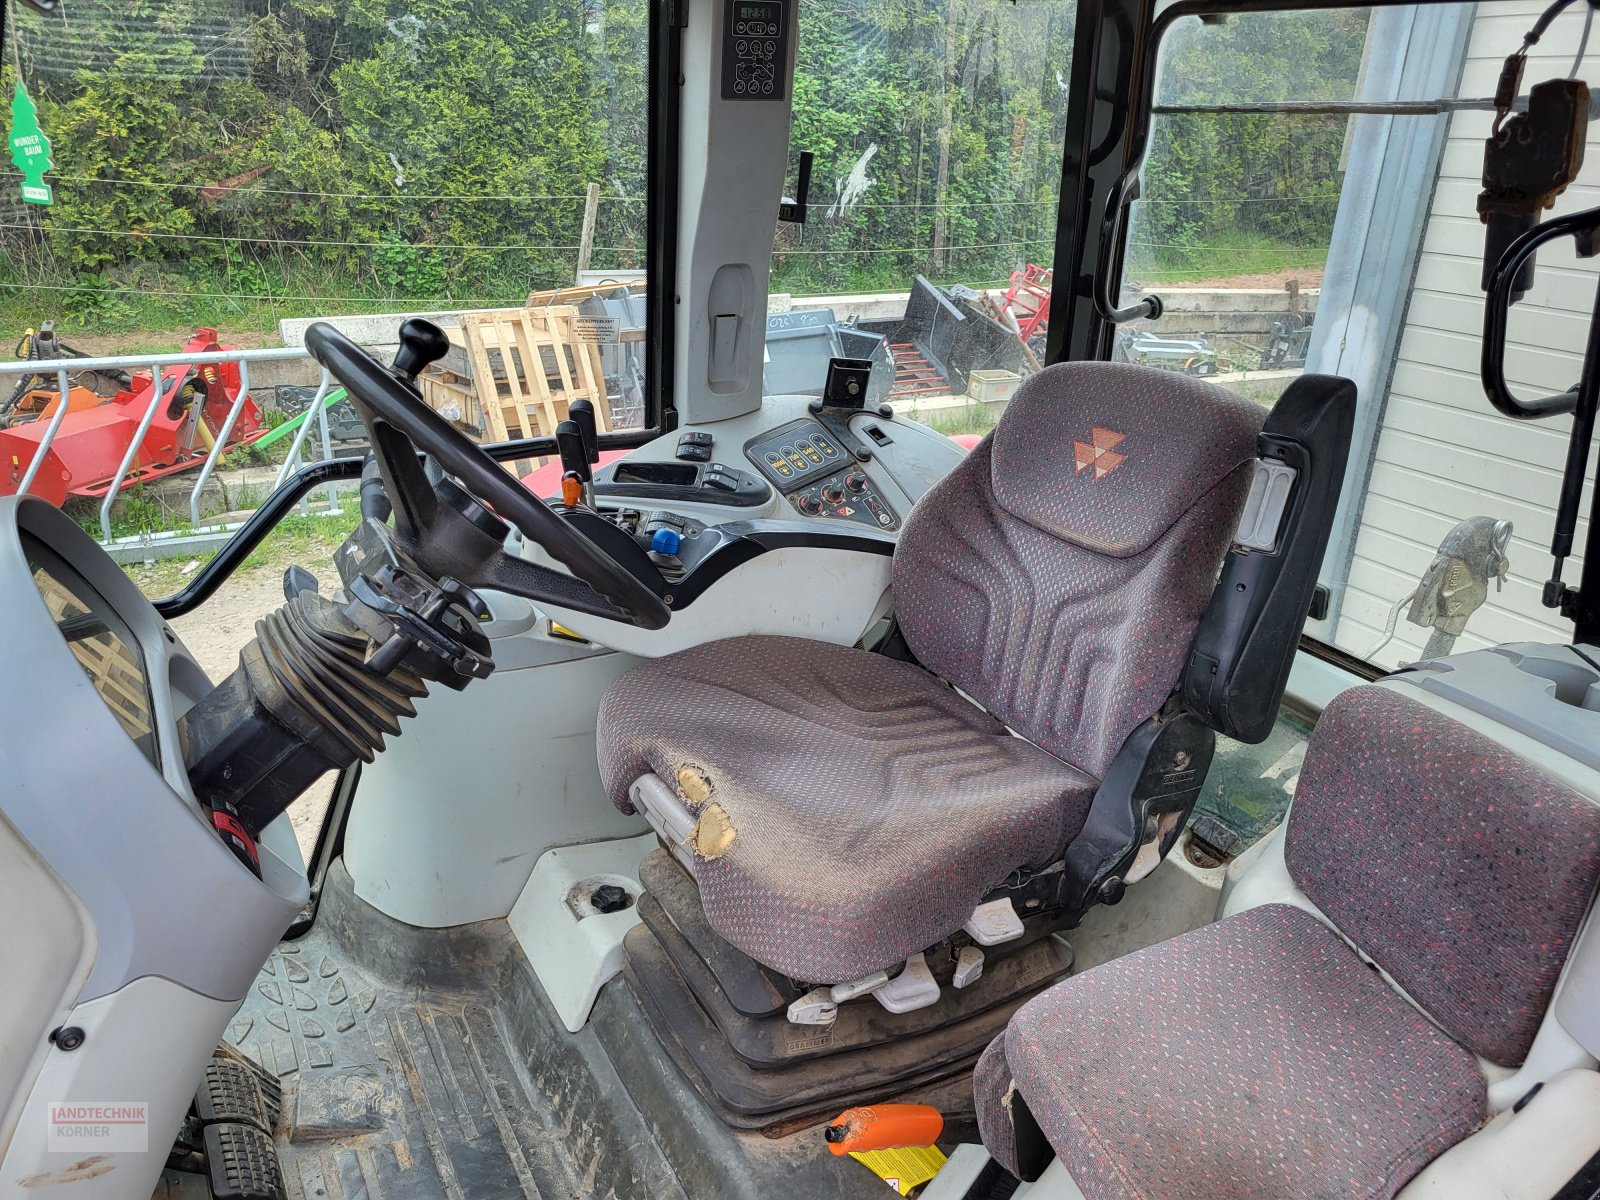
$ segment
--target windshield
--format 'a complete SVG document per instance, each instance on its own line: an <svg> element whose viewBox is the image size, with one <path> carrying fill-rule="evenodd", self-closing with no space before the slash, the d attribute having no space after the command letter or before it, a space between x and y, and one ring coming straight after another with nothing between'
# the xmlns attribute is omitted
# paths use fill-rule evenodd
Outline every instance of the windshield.
<svg viewBox="0 0 1600 1200"><path fill-rule="evenodd" d="M29 175L15 151L0 176L0 336L7 346L45 322L81 352L178 351L196 328L214 328L225 346L295 345L310 318L365 314L385 320L345 326L364 343L385 348L401 315L522 306L577 283L641 279L645 261L647 10L646 0L592 0L566 5L474 0L360 2L199 0L179 5L140 0L76 0L48 16L11 4L2 78L14 129L34 128L48 140L48 172ZM617 389L630 410L618 426L643 424L636 387ZM266 393L261 406L289 416L296 396ZM279 371L281 384L315 386L314 370Z"/></svg>
<svg viewBox="0 0 1600 1200"><path fill-rule="evenodd" d="M1166 315L1118 330L1118 358L1203 375L1266 405L1304 370L1354 378L1361 395L1346 491L1322 572L1330 601L1326 619L1308 624L1308 633L1385 669L1427 656L1522 640L1569 641L1573 626L1540 603L1570 421L1514 422L1491 409L1478 375L1484 303L1480 282L1485 237L1476 206L1497 76L1538 12L1521 5L1431 5L1393 9L1237 14L1218 24L1179 20L1163 43L1152 135L1127 244L1123 303L1148 290L1161 295ZM1512 313L1507 369L1514 390L1527 397L1565 390L1577 380L1596 280L1596 261L1575 259L1570 238L1541 252L1535 286ZM1529 56L1522 88L1574 72L1600 82L1600 48L1574 63L1585 11L1573 7ZM1556 204L1558 214L1593 204L1593 180L1581 178ZM1336 105L1353 100L1383 110L1353 113ZM1575 581L1582 560L1574 558L1564 574Z"/></svg>

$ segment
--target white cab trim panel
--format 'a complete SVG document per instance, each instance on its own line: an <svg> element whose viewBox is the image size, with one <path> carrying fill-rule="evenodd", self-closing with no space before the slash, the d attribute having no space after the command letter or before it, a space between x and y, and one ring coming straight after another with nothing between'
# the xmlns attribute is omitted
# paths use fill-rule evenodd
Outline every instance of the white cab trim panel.
<svg viewBox="0 0 1600 1200"><path fill-rule="evenodd" d="M890 581L891 558L887 555L817 547L788 547L771 550L736 567L681 612L675 612L665 629L651 631L550 605L544 609L555 621L601 644L642 657L657 657L723 638L756 634L783 635L843 645L855 645L884 608Z"/></svg>
<svg viewBox="0 0 1600 1200"><path fill-rule="evenodd" d="M638 879L640 862L658 845L652 834L632 838L552 849L540 857L526 886L511 911L508 922L543 989L566 1029L575 1034L585 1025L600 988L622 970L622 939L638 921L637 900L644 890ZM611 913L597 912L587 900L598 886L608 883L623 887L631 898L628 907Z"/></svg>
<svg viewBox="0 0 1600 1200"><path fill-rule="evenodd" d="M1520 1112L1502 1111L1487 1125L1438 1157L1398 1193L1399 1200L1546 1200L1559 1192L1600 1148L1600 1074L1583 1069L1557 1074Z"/></svg>
<svg viewBox="0 0 1600 1200"><path fill-rule="evenodd" d="M206 998L159 977L143 977L72 1010L71 1023L86 1032L85 1042L76 1052L52 1051L34 1085L0 1168L0 1195L35 1200L145 1200L151 1195L206 1064L238 1002ZM75 1101L148 1104L148 1146L143 1153L80 1154L49 1151L46 1147L50 1104Z"/></svg>
<svg viewBox="0 0 1600 1200"><path fill-rule="evenodd" d="M351 810L344 857L358 896L388 916L418 927L436 928L507 917L541 855L554 846L637 835L647 827L642 817L620 813L606 798L599 778L596 751L596 714L602 693L636 660L547 636L542 622L534 630L494 641L494 653L502 668L458 693L440 687L416 703L417 717L362 773Z"/></svg>
<svg viewBox="0 0 1600 1200"><path fill-rule="evenodd" d="M5 981L0 1020L0 1155L4 1155L32 1084L51 1048L48 1033L62 1025L93 964L96 951L95 929L84 907L2 814L0 818L0 957Z"/></svg>

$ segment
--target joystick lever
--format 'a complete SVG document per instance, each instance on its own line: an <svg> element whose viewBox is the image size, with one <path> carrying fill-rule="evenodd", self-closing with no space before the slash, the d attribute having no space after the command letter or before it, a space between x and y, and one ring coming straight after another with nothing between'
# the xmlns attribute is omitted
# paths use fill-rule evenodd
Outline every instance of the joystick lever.
<svg viewBox="0 0 1600 1200"><path fill-rule="evenodd" d="M566 500L567 492L566 484L569 479L577 481L579 497L586 506L592 507L589 486L592 475L579 424L569 418L560 422L554 432L563 472L563 499Z"/></svg>
<svg viewBox="0 0 1600 1200"><path fill-rule="evenodd" d="M407 383L415 385L417 377L424 368L443 358L451 346L444 331L434 323L421 318L409 318L401 326L399 332L400 343L391 365L392 372Z"/></svg>

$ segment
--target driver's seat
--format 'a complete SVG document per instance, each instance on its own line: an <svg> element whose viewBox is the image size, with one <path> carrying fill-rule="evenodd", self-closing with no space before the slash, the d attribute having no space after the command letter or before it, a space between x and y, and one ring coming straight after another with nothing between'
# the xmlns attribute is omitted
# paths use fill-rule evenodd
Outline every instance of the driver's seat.
<svg viewBox="0 0 1600 1200"><path fill-rule="evenodd" d="M918 503L906 524L892 561L895 616L918 665L858 649L781 637L739 637L643 663L613 684L599 708L601 778L622 811L645 811L696 877L706 918L720 936L762 964L810 984L840 984L895 966L964 927L985 895L1019 870L1058 862L1084 822L1102 777L1132 732L1160 711L1179 682L1250 488L1265 410L1214 385L1169 372L1124 364L1082 363L1053 366L1023 384L993 433Z"/></svg>

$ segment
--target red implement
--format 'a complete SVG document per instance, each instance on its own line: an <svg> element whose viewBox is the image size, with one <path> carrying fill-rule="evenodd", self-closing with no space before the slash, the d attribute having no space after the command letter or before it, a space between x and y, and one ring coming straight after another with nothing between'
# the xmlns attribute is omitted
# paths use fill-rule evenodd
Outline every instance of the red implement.
<svg viewBox="0 0 1600 1200"><path fill-rule="evenodd" d="M119 468L153 401L157 408L120 488L201 466L221 432L240 390L237 364L181 365L161 369L162 399L154 397L151 371L133 375L131 387L104 403L80 410L74 408L63 418L28 492L59 506L70 496L103 497L111 488ZM50 421L37 418L0 429L0 495L15 494L42 446ZM267 432L256 404L247 396L229 433L225 451L245 446ZM187 343L184 351L196 353L224 350L214 329L199 329Z"/></svg>
<svg viewBox="0 0 1600 1200"><path fill-rule="evenodd" d="M1038 332L1043 332L1048 325L1053 270L1030 263L1010 276L1010 285L1002 299L1003 308L1016 321L1020 340L1026 343Z"/></svg>

